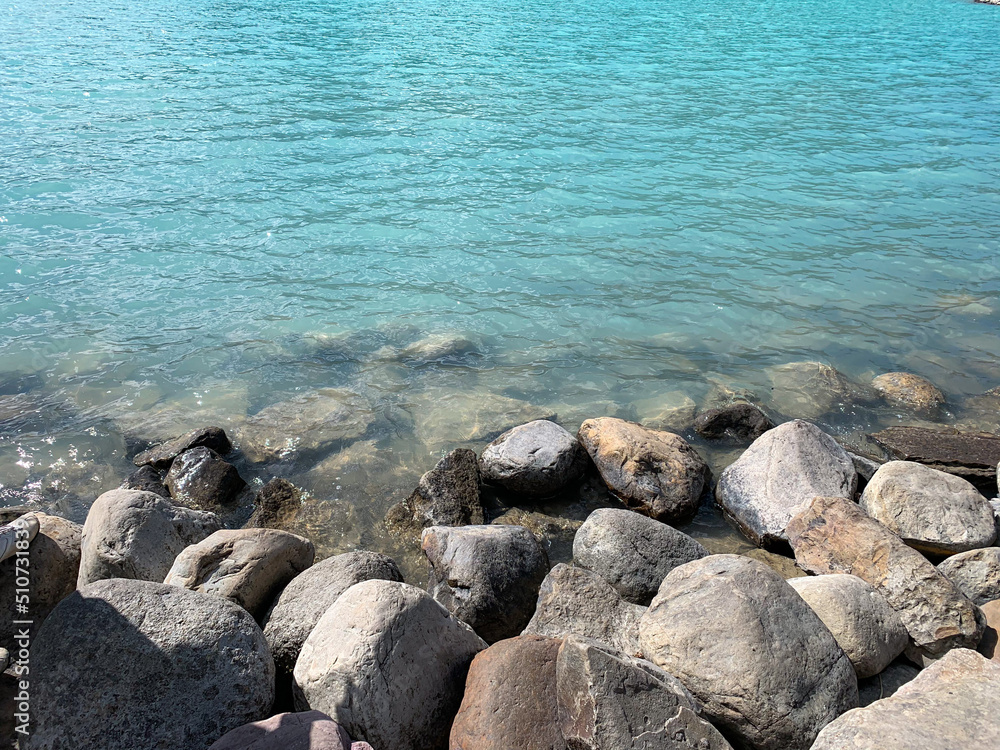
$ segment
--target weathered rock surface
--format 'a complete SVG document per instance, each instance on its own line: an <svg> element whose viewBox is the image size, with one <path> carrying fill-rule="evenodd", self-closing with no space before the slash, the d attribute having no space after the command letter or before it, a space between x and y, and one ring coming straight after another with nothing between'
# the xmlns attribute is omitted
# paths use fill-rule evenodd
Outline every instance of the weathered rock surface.
<svg viewBox="0 0 1000 750"><path fill-rule="evenodd" d="M508 430L485 448L480 459L480 469L483 480L496 484L512 492L531 498L539 498L553 495L580 479L586 470L588 462L586 453L576 438L556 423L546 420L537 420Z"/></svg>
<svg viewBox="0 0 1000 750"><path fill-rule="evenodd" d="M308 539L283 531L253 528L232 530L226 529L217 531L205 539L184 549L177 557L164 580L166 584L223 597L243 607L256 619L260 621L276 596L292 579L312 564L314 557L314 547Z"/></svg>
<svg viewBox="0 0 1000 750"><path fill-rule="evenodd" d="M178 502L194 508L212 510L230 504L246 486L237 469L209 448L197 447L183 453L173 461L164 481L172 497Z"/></svg>
<svg viewBox="0 0 1000 750"><path fill-rule="evenodd" d="M983 549L977 549L953 555L937 566L938 570L951 581L975 604L982 605L991 601L1000 599L1000 547L990 547Z"/></svg>
<svg viewBox="0 0 1000 750"><path fill-rule="evenodd" d="M997 466L1000 461L1000 436L966 432L948 428L934 429L919 427L892 427L869 436L897 460L914 461L966 479L988 496L992 496L997 490Z"/></svg>
<svg viewBox="0 0 1000 750"><path fill-rule="evenodd" d="M907 648L907 657L919 664L938 658L952 648L975 646L983 632L975 606L923 556L852 502L841 498L817 497L794 517L788 527L788 535L798 566L814 574L846 573L857 576L871 584L900 616L913 644Z"/></svg>
<svg viewBox="0 0 1000 750"><path fill-rule="evenodd" d="M448 333L430 335L426 337L397 350L387 349L378 351L378 356L416 365L465 358L479 353L479 346L474 340L458 334Z"/></svg>
<svg viewBox="0 0 1000 750"><path fill-rule="evenodd" d="M859 680L859 705L863 707L893 695L901 687L912 680L919 674L920 670L901 658L890 665L880 673L874 676Z"/></svg>
<svg viewBox="0 0 1000 750"><path fill-rule="evenodd" d="M626 601L647 606L667 574L677 566L709 555L709 551L689 536L668 525L629 510L617 509L600 509L593 512L576 534L573 547L573 562L597 574L613 586Z"/></svg>
<svg viewBox="0 0 1000 750"><path fill-rule="evenodd" d="M531 531L546 553L551 564L559 562L570 562L572 558L572 549L576 532L582 525L582 521L547 515L536 511L530 511L520 508L510 508L500 516L492 520L492 524L522 526Z"/></svg>
<svg viewBox="0 0 1000 750"><path fill-rule="evenodd" d="M318 711L282 713L263 720L244 725L229 732L213 744L208 750L352 750L351 740L346 731L326 715Z"/></svg>
<svg viewBox="0 0 1000 750"><path fill-rule="evenodd" d="M760 546L771 546L787 540L785 528L797 510L816 496L833 496L852 499L857 485L857 475L850 457L834 439L809 422L794 419L767 432L759 438L732 464L723 471L716 489L716 500L752 541Z"/></svg>
<svg viewBox="0 0 1000 750"><path fill-rule="evenodd" d="M645 608L625 601L612 586L599 576L589 571L564 564L554 566L541 584L535 612L524 633L560 638L572 634L595 639L625 654L636 655L641 653L638 640L638 627Z"/></svg>
<svg viewBox="0 0 1000 750"><path fill-rule="evenodd" d="M944 395L935 385L925 378L907 372L894 372L881 375L873 379L872 386L887 402L894 405L913 410L919 413L932 413L940 407L945 401Z"/></svg>
<svg viewBox="0 0 1000 750"><path fill-rule="evenodd" d="M339 389L318 389L269 406L246 420L237 433L239 445L248 458L254 461L278 460L292 457L300 453L316 452L330 447L337 443L357 439L364 435L375 418L369 402L358 394Z"/></svg>
<svg viewBox="0 0 1000 750"><path fill-rule="evenodd" d="M664 522L683 522L693 517L711 478L707 464L683 438L672 433L656 431L621 419L603 417L585 421L580 428L578 438L591 457L607 487L629 507Z"/></svg>
<svg viewBox="0 0 1000 750"><path fill-rule="evenodd" d="M996 537L996 527L991 506L975 487L961 478L914 462L890 461L879 468L862 493L859 504L871 517L876 519L911 546L923 552L935 554L952 554L991 545Z"/></svg>
<svg viewBox="0 0 1000 750"><path fill-rule="evenodd" d="M137 467L150 466L156 469L165 471L169 469L174 459L183 453L194 448L203 447L210 449L219 455L224 456L232 451L232 445L224 430L220 427L207 427L189 432L177 438L165 442L140 453L132 460Z"/></svg>
<svg viewBox="0 0 1000 750"><path fill-rule="evenodd" d="M870 584L853 575L834 574L789 579L788 582L822 620L851 661L859 679L879 674L901 654L908 642L908 634L899 616Z"/></svg>
<svg viewBox="0 0 1000 750"><path fill-rule="evenodd" d="M233 728L267 716L274 698L274 666L260 629L243 609L225 600L156 583L132 580L108 580L90 584L61 602L43 625L33 645L31 662L33 730L26 743L29 750L60 750L64 748L99 748L103 750L130 750L155 747L159 750L188 750L204 748Z"/></svg>
<svg viewBox="0 0 1000 750"><path fill-rule="evenodd" d="M736 402L721 407L705 410L698 415L694 424L695 431L704 438L715 440L727 438L739 441L753 441L775 426L771 419L758 407L748 402Z"/></svg>
<svg viewBox="0 0 1000 750"><path fill-rule="evenodd" d="M875 390L853 382L846 376L830 366L817 362L796 362L767 369L772 384L772 404L778 411L791 417L806 419L814 419L830 412L848 408L859 402L869 401L875 398Z"/></svg>
<svg viewBox="0 0 1000 750"><path fill-rule="evenodd" d="M1000 745L1000 724L996 720L1000 707L1000 666L967 649L958 649L948 654L897 690L893 696L846 714L834 721L821 732L811 750L956 750L992 750Z"/></svg>
<svg viewBox="0 0 1000 750"><path fill-rule="evenodd" d="M113 490L100 495L90 509L82 531L78 586L109 578L123 578L162 582L178 554L187 546L199 542L220 528L220 522L215 514L176 506L157 494L128 490Z"/></svg>
<svg viewBox="0 0 1000 750"><path fill-rule="evenodd" d="M995 600L982 605L981 610L986 621L986 625L983 636L978 646L978 651L986 657L1000 664L1000 600Z"/></svg>
<svg viewBox="0 0 1000 750"><path fill-rule="evenodd" d="M448 746L448 732L461 702L468 668L475 654L487 646L467 625L457 620L425 592L403 583L370 579L352 586L327 610L305 642L294 670L297 708L322 710L346 729L353 738L365 740L377 748L400 750L439 750Z"/></svg>
<svg viewBox="0 0 1000 750"><path fill-rule="evenodd" d="M650 750L728 750L730 746L712 726L698 716L697 703L675 678L648 662L608 650L597 642L572 636L564 640L527 635L500 642L477 656L470 670L466 693L451 733L451 750L533 750L538 747L557 750L624 750L635 747Z"/></svg>
<svg viewBox="0 0 1000 750"><path fill-rule="evenodd" d="M758 750L807 750L821 728L843 712L858 705L857 681L852 664L819 618L780 576L764 564L739 555L714 555L676 568L667 577L640 624L641 651L655 663L675 676L702 702L706 714L716 726Z"/></svg>
<svg viewBox="0 0 1000 750"><path fill-rule="evenodd" d="M435 526L424 529L422 537L422 549L430 564L428 591L435 599L459 619L472 627L488 644L520 634L533 615L540 586L549 569L547 556L533 534L525 527L500 525L477 525L458 527Z"/></svg>
<svg viewBox="0 0 1000 750"><path fill-rule="evenodd" d="M392 507L387 514L386 523L392 530L418 530L431 526L447 526L478 525L484 522L484 514L480 496L480 478L478 460L474 452L467 449L456 449L442 458L434 468L422 476L416 490L405 500Z"/></svg>
<svg viewBox="0 0 1000 750"><path fill-rule="evenodd" d="M17 582L16 559L12 557L0 563L0 609L11 615L0 620L0 647L15 650L14 637L23 626L14 625L14 620L31 621L30 632L34 634L55 606L76 589L79 566L82 527L58 516L36 513L40 529L28 548L29 574L27 612L14 615L17 602Z"/></svg>
<svg viewBox="0 0 1000 750"><path fill-rule="evenodd" d="M282 528L292 522L295 516L302 505L302 493L295 485L283 478L273 478L259 490L255 499L255 508L244 527L277 528Z"/></svg>
<svg viewBox="0 0 1000 750"><path fill-rule="evenodd" d="M159 471L151 466L147 465L139 468L127 477L118 488L121 489L147 491L161 496L170 499L170 492L163 483L163 479Z"/></svg>

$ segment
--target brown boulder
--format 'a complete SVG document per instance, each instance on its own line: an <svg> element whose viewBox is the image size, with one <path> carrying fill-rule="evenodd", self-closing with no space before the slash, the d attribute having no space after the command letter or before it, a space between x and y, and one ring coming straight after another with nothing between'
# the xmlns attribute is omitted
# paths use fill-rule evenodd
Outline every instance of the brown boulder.
<svg viewBox="0 0 1000 750"><path fill-rule="evenodd" d="M962 432L951 428L932 429L920 427L892 427L869 436L897 460L914 461L964 478L989 497L993 497L997 487L997 467L1000 462L1000 436L981 433Z"/></svg>
<svg viewBox="0 0 1000 750"><path fill-rule="evenodd" d="M907 372L891 372L879 376L873 379L872 386L887 402L894 405L925 413L932 413L945 402L943 393L935 385L925 378Z"/></svg>

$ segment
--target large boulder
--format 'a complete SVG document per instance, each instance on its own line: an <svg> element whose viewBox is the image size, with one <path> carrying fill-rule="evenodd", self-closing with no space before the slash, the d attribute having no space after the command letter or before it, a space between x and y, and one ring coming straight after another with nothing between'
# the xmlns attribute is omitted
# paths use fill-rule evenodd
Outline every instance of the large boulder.
<svg viewBox="0 0 1000 750"><path fill-rule="evenodd" d="M629 507L664 522L683 522L693 518L710 481L710 474L707 464L683 438L672 433L653 430L618 418L603 417L585 421L580 427L578 438L591 457L607 487Z"/></svg>
<svg viewBox="0 0 1000 750"><path fill-rule="evenodd" d="M34 642L31 653L33 730L27 739L28 750L59 750L78 747L93 750L130 750L155 747L159 750L203 750L231 729L267 716L274 697L274 667L261 631L245 610L223 599L151 582L116 579L89 584L61 602L47 619Z"/></svg>
<svg viewBox="0 0 1000 750"><path fill-rule="evenodd" d="M133 462L137 467L150 466L156 469L165 471L169 469L174 459L183 453L197 447L206 447L223 457L232 451L232 445L224 430L220 427L213 426L195 430L144 451L134 457Z"/></svg>
<svg viewBox="0 0 1000 750"><path fill-rule="evenodd" d="M989 497L997 490L997 467L1000 460L1000 435L966 432L951 428L931 428L907 426L889 427L870 436L892 456L896 460L914 461L966 479Z"/></svg>
<svg viewBox="0 0 1000 750"><path fill-rule="evenodd" d="M737 555L715 555L678 567L668 575L640 624L640 642L644 656L675 676L702 702L706 714L717 726L756 750L807 750L821 728L843 712L858 706L858 689L853 665L820 619L778 574L762 563Z"/></svg>
<svg viewBox="0 0 1000 750"><path fill-rule="evenodd" d="M230 600L246 609L256 620L260 621L277 594L296 576L312 564L315 554L313 544L307 539L284 531L254 528L255 529L220 530L201 541L186 548L178 555L164 580L165 584L216 595Z"/></svg>
<svg viewBox="0 0 1000 750"><path fill-rule="evenodd" d="M534 614L539 588L549 569L548 558L533 534L525 527L502 525L477 525L460 527L435 526L424 529L422 537L422 549L430 564L428 591L435 599L458 618L469 625L488 643L519 635Z"/></svg>
<svg viewBox="0 0 1000 750"><path fill-rule="evenodd" d="M781 425L767 432L759 438L732 464L723 471L716 489L716 501L751 540L760 546L771 546L787 540L785 529L789 521L799 508L818 495L853 498L857 485L857 474L851 458L834 439L809 422L796 420Z"/></svg>
<svg viewBox="0 0 1000 750"><path fill-rule="evenodd" d="M996 539L996 527L992 509L988 501L972 484L961 478L914 462L904 461L890 461L879 468L867 485L859 501L860 506L873 518L880 522L911 546L925 553L950 554L986 547Z"/></svg>
<svg viewBox="0 0 1000 750"><path fill-rule="evenodd" d="M983 549L977 549L953 555L938 565L938 570L951 581L971 600L979 606L1000 598L1000 547L991 547Z"/></svg>
<svg viewBox="0 0 1000 750"><path fill-rule="evenodd" d="M1000 664L993 663L971 650L957 649L927 668L889 697L843 715L823 729L811 750L956 750L993 750L1000 745L1000 723L995 719L1000 712Z"/></svg>
<svg viewBox="0 0 1000 750"><path fill-rule="evenodd" d="M208 750L352 750L351 740L346 731L326 715L317 710L297 713L282 713L263 720L244 725L229 732L213 744Z"/></svg>
<svg viewBox="0 0 1000 750"><path fill-rule="evenodd" d="M709 552L694 539L666 524L626 509L599 509L594 511L576 533L573 546L573 560L576 565L596 573L612 585L626 601L647 606L668 573L679 565L708 556Z"/></svg>
<svg viewBox="0 0 1000 750"><path fill-rule="evenodd" d="M188 506L201 509L217 509L233 502L246 485L236 468L207 447L196 447L181 454L173 462L165 478L164 483L173 498L177 501Z"/></svg>
<svg viewBox="0 0 1000 750"><path fill-rule="evenodd" d="M901 654L908 642L908 634L899 616L870 584L853 575L833 574L789 579L788 582L820 618L850 659L859 678L871 677L881 672Z"/></svg>
<svg viewBox="0 0 1000 750"><path fill-rule="evenodd" d="M440 750L448 746L448 733L462 699L467 671L474 656L487 646L469 627L455 618L425 592L404 583L369 579L350 588L327 610L304 643L294 670L296 708L322 710L345 728L352 737L370 742L373 747L397 750Z"/></svg>
<svg viewBox="0 0 1000 750"><path fill-rule="evenodd" d="M556 423L546 420L536 420L506 431L483 450L480 460L482 478L511 492L531 498L541 498L553 495L581 478L586 470L588 462L586 453L576 438Z"/></svg>
<svg viewBox="0 0 1000 750"><path fill-rule="evenodd" d="M647 750L728 750L730 746L715 728L699 717L697 703L676 679L649 662L612 651L594 641L573 636L563 640L527 635L498 643L476 656L470 669L465 696L451 733L451 750L625 750L632 748Z"/></svg>
<svg viewBox="0 0 1000 750"><path fill-rule="evenodd" d="M914 374L903 372L891 372L875 377L872 382L872 386L888 403L915 411L919 413L928 413L933 414L945 401L944 395L935 385L925 378Z"/></svg>
<svg viewBox="0 0 1000 750"><path fill-rule="evenodd" d="M13 615L18 602L17 589L27 588L27 611L0 620L0 646L13 651L15 646L14 637L24 626L14 624L14 619L31 623L27 628L34 634L55 606L76 589L79 566L82 527L58 516L35 513L39 523L38 533L28 547L27 587L18 584L17 557L12 557L0 562L0 610Z"/></svg>
<svg viewBox="0 0 1000 750"><path fill-rule="evenodd" d="M552 569L541 584L535 613L523 633L560 638L572 634L595 639L617 650L630 655L640 654L638 635L639 621L646 608L625 601L612 586L599 576L584 569L560 563Z"/></svg>
<svg viewBox="0 0 1000 750"><path fill-rule="evenodd" d="M704 438L715 440L727 438L739 441L753 441L775 426L771 419L758 407L748 402L736 402L719 407L708 409L699 413L694 423L694 430Z"/></svg>
<svg viewBox="0 0 1000 750"><path fill-rule="evenodd" d="M149 465L144 465L133 472L120 484L119 489L148 491L161 496L170 499L170 492L163 483L163 477L160 471Z"/></svg>
<svg viewBox="0 0 1000 750"><path fill-rule="evenodd" d="M429 526L454 526L483 524L484 514L480 496L480 474L476 453L467 449L456 449L441 459L433 469L422 476L415 491L406 499L392 507L387 513L386 522L390 529L405 531L420 530Z"/></svg>
<svg viewBox="0 0 1000 750"><path fill-rule="evenodd" d="M90 509L82 531L78 586L109 578L123 578L162 582L178 554L186 547L202 540L221 527L218 517L212 513L180 507L153 493L130 490L111 490L98 497Z"/></svg>
<svg viewBox="0 0 1000 750"><path fill-rule="evenodd" d="M900 616L913 642L906 651L908 658L919 664L938 658L954 647L975 647L984 631L976 607L923 556L852 502L841 498L817 497L794 517L788 527L788 535L798 566L813 574L845 573L857 576L871 584Z"/></svg>

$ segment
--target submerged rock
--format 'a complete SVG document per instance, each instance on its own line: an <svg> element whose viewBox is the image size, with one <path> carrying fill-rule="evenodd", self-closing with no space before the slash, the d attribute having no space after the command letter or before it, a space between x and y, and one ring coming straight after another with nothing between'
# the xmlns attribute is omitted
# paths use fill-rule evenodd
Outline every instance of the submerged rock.
<svg viewBox="0 0 1000 750"><path fill-rule="evenodd" d="M855 383L834 368L820 362L796 362L767 369L772 385L772 403L779 412L795 418L806 419L815 419L830 412L847 408L861 402L874 400L875 394L873 389Z"/></svg>
<svg viewBox="0 0 1000 750"><path fill-rule="evenodd" d="M902 372L893 372L877 376L872 382L873 388L890 404L913 410L919 413L934 413L945 401L943 393L927 379L910 373Z"/></svg>
<svg viewBox="0 0 1000 750"><path fill-rule="evenodd" d="M417 365L466 358L479 353L479 346L474 340L458 334L445 333L441 334L433 334L399 349L385 348L376 353L376 357Z"/></svg>
<svg viewBox="0 0 1000 750"><path fill-rule="evenodd" d="M690 428L695 419L696 409L696 403L688 395L678 391L672 391L652 398L644 399L633 404L637 417L637 421L647 428L671 432L682 432ZM589 417L595 416L592 412Z"/></svg>
<svg viewBox="0 0 1000 750"><path fill-rule="evenodd" d="M767 432L755 441L738 460L723 471L716 489L716 501L753 542L761 546L770 546L787 540L785 529L792 516L815 496L834 496L852 499L857 485L857 473L849 456L834 439L809 422L794 419Z"/></svg>
<svg viewBox="0 0 1000 750"><path fill-rule="evenodd" d="M556 415L549 410L519 399L512 398L488 391L476 391L442 392L435 390L422 394L414 399L411 407L416 437L432 452L454 447L490 441L513 427L537 420L552 420Z"/></svg>
<svg viewBox="0 0 1000 750"><path fill-rule="evenodd" d="M640 639L643 655L679 679L703 705L706 715L720 728L738 738L741 743L760 750L808 750L820 729L840 714L859 705L854 667L820 619L783 579L764 564L736 555L713 555L676 568L665 580L640 624Z"/></svg>
<svg viewBox="0 0 1000 750"><path fill-rule="evenodd" d="M255 507L253 512L245 525L246 528L284 528L292 521L302 505L302 493L296 486L287 480L280 478L273 478L259 490L255 499Z"/></svg>
<svg viewBox="0 0 1000 750"><path fill-rule="evenodd" d="M229 732L213 744L208 750L352 750L351 740L346 731L326 715L318 711L295 713L282 713L263 720L244 725Z"/></svg>
<svg viewBox="0 0 1000 750"><path fill-rule="evenodd" d="M137 467L150 466L156 469L164 471L168 470L175 459L183 453L194 448L203 447L210 449L221 456L225 456L232 451L232 444L222 427L206 427L189 432L181 436L144 451L133 458L133 462Z"/></svg>
<svg viewBox="0 0 1000 750"><path fill-rule="evenodd" d="M982 605L994 600L1000 599L1000 547L990 547L983 549L977 549L953 555L937 566L938 570L951 581L975 604Z"/></svg>
<svg viewBox="0 0 1000 750"><path fill-rule="evenodd" d="M693 517L710 480L708 465L684 439L672 433L651 430L640 425L615 418L605 417L586 421L581 425L578 438L591 457L607 487L628 506L663 522L684 522Z"/></svg>
<svg viewBox="0 0 1000 750"><path fill-rule="evenodd" d="M575 437L557 424L547 420L537 420L508 430L484 449L479 462L483 480L503 487L511 492L531 498L539 498L551 496L580 479L586 470L588 463L586 452Z"/></svg>
<svg viewBox="0 0 1000 750"><path fill-rule="evenodd" d="M698 415L694 423L694 430L704 438L715 440L727 438L739 441L754 441L776 425L759 407L747 402L735 402L721 407L705 410Z"/></svg>
<svg viewBox="0 0 1000 750"><path fill-rule="evenodd" d="M540 543L548 558L550 564L572 561L575 534L584 522L576 520L548 515L535 511L530 511L519 508L510 508L490 523L500 525L522 526L528 529Z"/></svg>
<svg viewBox="0 0 1000 750"><path fill-rule="evenodd" d="M483 523L484 515L480 495L480 478L478 460L474 452L467 449L457 449L442 458L434 468L422 476L416 490L405 500L391 508L387 513L386 522L391 529L408 530L418 530L431 526L447 526L478 525Z"/></svg>
<svg viewBox="0 0 1000 750"><path fill-rule="evenodd" d="M217 509L233 502L246 485L236 468L207 447L197 447L184 452L174 460L164 481L173 498L183 504L200 509Z"/></svg>

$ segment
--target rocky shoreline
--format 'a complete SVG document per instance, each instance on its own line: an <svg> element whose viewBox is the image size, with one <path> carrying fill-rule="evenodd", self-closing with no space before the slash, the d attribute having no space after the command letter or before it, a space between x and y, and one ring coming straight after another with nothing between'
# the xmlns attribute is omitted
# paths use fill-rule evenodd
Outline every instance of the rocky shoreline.
<svg viewBox="0 0 1000 750"><path fill-rule="evenodd" d="M378 466L378 447L364 447L370 407L347 392L324 390L264 409L233 432L208 425L134 453L135 473L93 501L82 527L58 516L39 512L40 532L32 544L30 733L16 738L23 750L66 748L336 748L344 750L715 748L798 750L837 748L991 748L1000 744L1000 647L1000 568L998 478L1000 435L933 423L946 399L932 383L909 373L885 373L864 386L817 362L773 372L773 386L786 392L782 414L762 406L751 393L732 391L696 414L659 413L641 423L606 415L581 420L574 434L542 414L512 414L468 430L497 436L478 452L461 447L443 455L387 513L381 529L394 546L424 560L427 587L412 585L411 566L380 551L357 548L317 561L317 540L292 531L305 506L302 488L277 474L261 486L241 476L241 460L275 466L325 445L366 452ZM863 443L845 443L815 422L836 400L880 400L913 416L913 423L873 432ZM759 551L753 555L715 554L682 530L712 501ZM582 521L540 513L546 500L583 485L601 496ZM0 682L5 705L16 705L18 646L8 624L0 641L16 658ZM717 477L690 437L724 447L731 459ZM9 560L0 565L0 598L14 611L14 572ZM5 508L6 521L35 508ZM982 395L1000 409L1000 390Z"/></svg>

